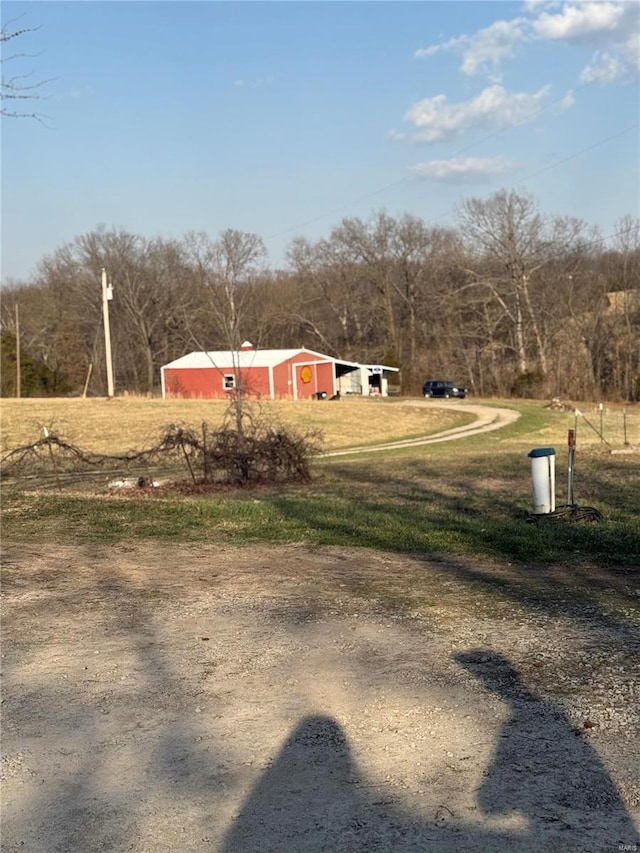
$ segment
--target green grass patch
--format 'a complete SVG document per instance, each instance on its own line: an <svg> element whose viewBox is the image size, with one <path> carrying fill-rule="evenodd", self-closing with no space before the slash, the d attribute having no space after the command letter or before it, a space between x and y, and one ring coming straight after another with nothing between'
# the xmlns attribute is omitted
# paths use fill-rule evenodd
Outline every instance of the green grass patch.
<svg viewBox="0 0 640 853"><path fill-rule="evenodd" d="M530 467L527 450L542 443L557 445L557 504L565 502L566 455L561 442L566 424L537 404L525 403L516 407L523 413L521 420L503 430L463 440L355 457L317 460L312 485L216 492L186 496L148 492L116 495L106 493L104 486L89 492L11 486L3 491L4 536L18 541L105 542L148 539L193 542L298 542L362 547L388 551L489 557L507 563L631 569L640 565L640 528L638 500L639 456L612 456L595 445L577 455L574 489L577 503L594 506L603 514L602 522L540 526L525 523L530 506Z"/></svg>

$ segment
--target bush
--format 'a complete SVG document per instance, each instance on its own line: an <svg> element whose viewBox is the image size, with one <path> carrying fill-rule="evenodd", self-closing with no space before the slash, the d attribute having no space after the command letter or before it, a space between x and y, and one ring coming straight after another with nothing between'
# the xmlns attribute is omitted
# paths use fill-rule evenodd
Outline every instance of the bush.
<svg viewBox="0 0 640 853"><path fill-rule="evenodd" d="M545 379L544 375L539 371L526 371L518 375L511 388L511 395L523 398L535 398L540 396Z"/></svg>
<svg viewBox="0 0 640 853"><path fill-rule="evenodd" d="M200 448L202 460L203 482L222 481L242 486L252 483L306 482L310 479L310 457L318 451L320 443L319 435L313 433L299 434L286 427L270 428L250 427L240 432L229 425L210 434L205 447Z"/></svg>
<svg viewBox="0 0 640 853"><path fill-rule="evenodd" d="M71 384L63 373L52 369L43 362L32 357L27 350L23 347L21 351L21 380L20 397L31 397L58 396L68 393L71 389ZM15 334L9 331L4 331L0 336L0 397L15 397L17 390L17 344Z"/></svg>

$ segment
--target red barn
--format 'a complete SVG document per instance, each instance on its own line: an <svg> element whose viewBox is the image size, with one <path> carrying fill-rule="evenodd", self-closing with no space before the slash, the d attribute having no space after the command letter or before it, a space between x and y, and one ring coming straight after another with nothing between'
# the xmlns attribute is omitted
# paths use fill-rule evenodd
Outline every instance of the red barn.
<svg viewBox="0 0 640 853"><path fill-rule="evenodd" d="M351 393L369 394L373 388L386 395L387 381L384 374L398 369L381 366L365 366L341 360L306 349L259 350L247 342L237 351L193 352L161 367L162 397L224 399L239 381L246 394L271 398L307 399Z"/></svg>

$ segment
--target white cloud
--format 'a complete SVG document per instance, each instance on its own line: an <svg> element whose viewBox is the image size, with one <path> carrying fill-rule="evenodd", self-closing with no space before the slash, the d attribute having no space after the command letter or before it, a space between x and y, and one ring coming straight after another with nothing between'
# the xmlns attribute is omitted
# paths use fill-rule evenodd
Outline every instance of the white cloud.
<svg viewBox="0 0 640 853"><path fill-rule="evenodd" d="M516 45L525 40L525 19L517 18L510 21L502 20L496 21L488 27L480 30L471 36L465 35L452 38L443 43L420 49L415 52L415 58L427 58L438 53L453 50L461 50L463 58L461 69L464 73L471 76L481 73L496 74L503 59L515 56Z"/></svg>
<svg viewBox="0 0 640 853"><path fill-rule="evenodd" d="M404 118L416 128L416 132L411 135L411 139L416 142L434 143L455 138L469 130L477 128L496 129L518 126L533 121L545 106L551 87L547 85L534 93L509 93L502 85L494 85L484 89L478 96L468 101L451 105L444 94L424 99L412 105ZM559 105L565 109L572 105L570 92Z"/></svg>
<svg viewBox="0 0 640 853"><path fill-rule="evenodd" d="M601 37L602 33L616 31L625 16L625 6L632 5L624 2L581 2L579 3L567 3L560 12L553 14L544 11L532 24L533 31L539 36L545 39L569 41L590 41L595 36Z"/></svg>
<svg viewBox="0 0 640 853"><path fill-rule="evenodd" d="M631 66L637 70L640 70L640 14L639 14L636 22L636 26L632 29L625 43L623 49ZM640 5L638 8L640 12Z"/></svg>
<svg viewBox="0 0 640 853"><path fill-rule="evenodd" d="M467 75L485 74L498 82L502 60L513 58L522 46L533 41L545 41L591 47L596 50L589 65L582 71L581 82L598 82L607 83L626 78L640 71L640 4L635 0L568 0L562 3L552 0L526 0L523 9L526 17L516 17L510 20L499 20L471 35L461 35L416 51L416 58L427 58L442 52L454 51L462 55L461 71Z"/></svg>
<svg viewBox="0 0 640 853"><path fill-rule="evenodd" d="M422 179L448 183L483 183L489 181L494 177L503 175L516 168L517 164L502 157L489 158L471 157L444 159L415 164L410 171L417 177Z"/></svg>
<svg viewBox="0 0 640 853"><path fill-rule="evenodd" d="M556 13L543 12L532 24L532 29L538 38L580 45L590 45L597 48L589 64L583 69L580 78L583 83L611 83L628 77L640 70L640 5L636 2L608 2L599 2L567 3Z"/></svg>

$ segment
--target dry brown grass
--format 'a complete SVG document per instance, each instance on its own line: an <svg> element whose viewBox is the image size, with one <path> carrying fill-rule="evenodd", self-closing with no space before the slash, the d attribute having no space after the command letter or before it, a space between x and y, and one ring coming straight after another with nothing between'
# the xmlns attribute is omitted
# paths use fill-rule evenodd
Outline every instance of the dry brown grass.
<svg viewBox="0 0 640 853"><path fill-rule="evenodd" d="M109 400L102 398L79 399L37 398L3 400L0 423L2 428L0 448L2 452L27 444L42 436L42 427L46 426L80 447L102 453L111 453L142 449L154 445L166 426L172 423L184 423L197 427L204 421L214 427L222 422L226 408L225 402L200 400L167 400L132 397L119 397ZM359 399L336 401L273 401L255 406L255 411L269 419L301 429L318 428L323 432L326 450L369 444L429 434L471 421L474 416L447 409L446 404L440 409L427 408L419 401L403 400Z"/></svg>
<svg viewBox="0 0 640 853"><path fill-rule="evenodd" d="M518 404L518 408L524 411L540 407L540 411L545 413L546 424L538 431L536 440L539 444L548 443L552 445L557 444L559 435L564 446L569 429L575 429L577 434L577 443L579 448L601 449L607 453L611 448L619 451L624 448L625 437L628 445L640 446L640 408L637 404L605 403L600 411L600 404L591 402L580 402L575 404L579 413L576 417L575 411L562 411L546 409L544 403L528 401L524 404Z"/></svg>

